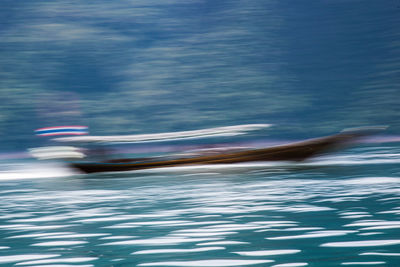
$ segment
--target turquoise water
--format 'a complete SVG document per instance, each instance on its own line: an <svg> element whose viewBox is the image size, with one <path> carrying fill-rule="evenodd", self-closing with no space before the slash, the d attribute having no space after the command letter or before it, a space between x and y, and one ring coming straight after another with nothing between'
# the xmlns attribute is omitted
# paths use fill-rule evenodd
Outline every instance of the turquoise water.
<svg viewBox="0 0 400 267"><path fill-rule="evenodd" d="M400 202L400 148L395 145L357 147L339 154L327 156L305 163L263 163L175 168L113 174L78 175L58 164L33 162L21 165L8 166L0 174L0 266L276 266L400 266Z"/></svg>

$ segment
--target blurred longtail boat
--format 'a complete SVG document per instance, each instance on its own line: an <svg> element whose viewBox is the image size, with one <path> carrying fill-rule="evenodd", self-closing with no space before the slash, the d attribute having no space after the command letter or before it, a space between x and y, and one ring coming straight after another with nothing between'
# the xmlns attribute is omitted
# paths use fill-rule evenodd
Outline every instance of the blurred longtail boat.
<svg viewBox="0 0 400 267"><path fill-rule="evenodd" d="M73 161L69 163L70 166L84 173L111 172L129 171L146 169L195 165L218 164L227 164L251 162L274 161L303 161L310 158L348 146L361 138L375 133L385 127L366 127L346 130L334 135L322 137L281 145L263 148L237 149L233 148L229 149L217 149L181 155L173 155L157 157L137 158L121 158L109 160L97 160ZM80 136L56 138L52 140L60 142L77 143L121 143L152 142L221 136L231 136L243 134L250 131L270 126L266 124L251 124L245 125L223 127L200 130L167 133L117 136Z"/></svg>

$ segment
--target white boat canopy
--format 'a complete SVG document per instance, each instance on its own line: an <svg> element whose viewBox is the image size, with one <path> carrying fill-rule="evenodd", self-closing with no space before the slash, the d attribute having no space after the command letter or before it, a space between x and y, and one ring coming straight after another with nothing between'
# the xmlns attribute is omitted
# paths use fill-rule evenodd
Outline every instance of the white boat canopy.
<svg viewBox="0 0 400 267"><path fill-rule="evenodd" d="M243 135L250 131L258 130L273 126L270 124L247 124L243 125L239 125L202 129L198 130L184 131L160 133L146 134L126 135L104 136L89 136L91 135L84 136L62 137L51 139L60 142L94 143L128 143L151 142L169 141L173 140L192 139L214 137Z"/></svg>

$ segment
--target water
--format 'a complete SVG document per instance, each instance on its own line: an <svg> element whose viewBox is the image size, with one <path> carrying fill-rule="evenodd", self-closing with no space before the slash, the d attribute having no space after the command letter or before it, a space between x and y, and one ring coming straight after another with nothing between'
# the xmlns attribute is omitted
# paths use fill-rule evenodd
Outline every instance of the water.
<svg viewBox="0 0 400 267"><path fill-rule="evenodd" d="M256 163L232 165L173 168L112 174L78 175L61 166L50 163L30 163L29 172L18 165L0 173L1 184L0 189L0 266L276 266L400 266L400 208L399 204L400 196L400 147L393 145L360 147L305 163Z"/></svg>

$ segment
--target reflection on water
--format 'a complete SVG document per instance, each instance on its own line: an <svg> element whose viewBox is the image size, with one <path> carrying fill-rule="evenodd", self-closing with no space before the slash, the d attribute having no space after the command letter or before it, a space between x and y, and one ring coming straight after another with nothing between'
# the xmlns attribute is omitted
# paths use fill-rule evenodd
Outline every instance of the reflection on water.
<svg viewBox="0 0 400 267"><path fill-rule="evenodd" d="M282 163L263 163L228 166L209 166L176 168L115 174L87 175L70 174L68 170L52 165L34 165L45 173L54 173L53 177L41 177L41 172L25 174L23 170L3 172L1 177L0 234L0 264L24 266L273 266L314 266L365 265L398 266L400 262L399 248L400 208L398 202L400 198L399 155L398 147L387 146L358 148L335 156L325 157L312 162L298 164Z"/></svg>

